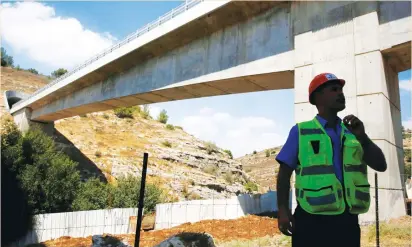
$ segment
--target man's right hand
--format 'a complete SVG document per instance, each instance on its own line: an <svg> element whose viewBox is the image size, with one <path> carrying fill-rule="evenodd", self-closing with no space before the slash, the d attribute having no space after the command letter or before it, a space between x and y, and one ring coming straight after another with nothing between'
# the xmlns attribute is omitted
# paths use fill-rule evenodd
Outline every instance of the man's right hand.
<svg viewBox="0 0 412 247"><path fill-rule="evenodd" d="M293 215L291 214L289 210L281 209L279 209L278 214L278 227L280 231L284 234L288 236L292 236L295 224Z"/></svg>

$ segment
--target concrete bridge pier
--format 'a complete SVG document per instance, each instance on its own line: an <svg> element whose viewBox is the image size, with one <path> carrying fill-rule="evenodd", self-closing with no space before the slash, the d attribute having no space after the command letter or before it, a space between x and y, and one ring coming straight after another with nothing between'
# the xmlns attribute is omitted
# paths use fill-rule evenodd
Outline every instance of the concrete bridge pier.
<svg viewBox="0 0 412 247"><path fill-rule="evenodd" d="M15 123L20 131L25 132L32 128L37 128L41 130L45 133L50 136L53 135L54 131L54 122L45 122L35 121L31 120L31 116L32 112L30 108L22 108L12 115Z"/></svg>

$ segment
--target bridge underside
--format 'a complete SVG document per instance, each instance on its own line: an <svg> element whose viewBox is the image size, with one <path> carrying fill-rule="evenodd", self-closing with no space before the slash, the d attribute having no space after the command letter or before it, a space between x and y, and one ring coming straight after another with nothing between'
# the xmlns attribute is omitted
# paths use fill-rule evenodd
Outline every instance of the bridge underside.
<svg viewBox="0 0 412 247"><path fill-rule="evenodd" d="M93 103L55 112L45 115L37 116L33 116L31 120L46 122L51 122L56 120L89 113L114 109L116 108L172 101L205 97L263 91L281 89L289 89L293 88L294 76L293 71L287 71L283 72L277 72L226 79L178 86L175 86L143 93Z"/></svg>

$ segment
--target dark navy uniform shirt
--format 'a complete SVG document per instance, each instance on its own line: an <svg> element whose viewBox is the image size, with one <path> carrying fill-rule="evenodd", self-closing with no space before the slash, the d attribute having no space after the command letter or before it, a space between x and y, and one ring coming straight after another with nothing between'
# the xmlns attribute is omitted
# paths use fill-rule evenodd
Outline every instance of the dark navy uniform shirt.
<svg viewBox="0 0 412 247"><path fill-rule="evenodd" d="M343 165L341 149L341 141L340 137L341 129L341 125L342 119L338 118L337 124L335 129L327 125L327 121L318 115L316 117L327 133L331 139L333 148L333 164L336 176L342 183L342 165ZM296 169L298 165L299 137L298 134L298 125L294 125L290 131L289 135L285 144L277 156L276 160L283 163L287 165L293 169Z"/></svg>

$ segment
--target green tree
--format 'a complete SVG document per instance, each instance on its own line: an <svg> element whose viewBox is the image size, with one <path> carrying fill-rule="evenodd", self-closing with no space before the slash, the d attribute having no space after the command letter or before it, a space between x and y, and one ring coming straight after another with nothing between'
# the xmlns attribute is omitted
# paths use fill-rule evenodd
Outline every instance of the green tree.
<svg viewBox="0 0 412 247"><path fill-rule="evenodd" d="M120 107L122 108L118 108L114 110L115 115L120 118L133 118L134 108L130 107Z"/></svg>
<svg viewBox="0 0 412 247"><path fill-rule="evenodd" d="M162 123L165 124L167 123L169 117L168 116L166 110L163 109L159 114L159 115L157 120Z"/></svg>
<svg viewBox="0 0 412 247"><path fill-rule="evenodd" d="M126 177L120 177L118 180L117 186L113 188L113 208L125 208L136 207L139 199L140 189L140 178L130 176ZM144 207L145 213L154 211L157 204L162 202L162 190L153 184L147 183L145 186L145 190Z"/></svg>
<svg viewBox="0 0 412 247"><path fill-rule="evenodd" d="M14 65L14 61L12 56L8 55L6 50L2 47L1 48L1 55L0 53L1 59L1 66L6 67L13 67Z"/></svg>
<svg viewBox="0 0 412 247"><path fill-rule="evenodd" d="M2 132L2 143L1 150L2 154L1 158L2 164L8 166L10 170L16 173L19 182L24 192L27 196L29 206L33 209L33 213L37 214L42 213L47 213L62 212L71 210L71 205L74 198L80 182L80 174L76 169L78 164L69 159L69 157L55 150L54 143L51 137L45 135L41 130L35 129L30 130L24 136L15 128L10 124L5 127L8 131Z"/></svg>
<svg viewBox="0 0 412 247"><path fill-rule="evenodd" d="M233 156L231 151L229 150L224 150L224 152L228 154L231 160L232 158L233 160Z"/></svg>
<svg viewBox="0 0 412 247"><path fill-rule="evenodd" d="M102 182L97 178L92 178L81 184L79 189L73 202L72 208L76 211L93 210L104 209L110 207L109 201L111 189L109 185Z"/></svg>
<svg viewBox="0 0 412 247"><path fill-rule="evenodd" d="M63 68L60 68L56 70L51 73L51 75L53 78L57 78L63 75L68 72L67 70Z"/></svg>
<svg viewBox="0 0 412 247"><path fill-rule="evenodd" d="M32 68L31 68L27 70L28 72L38 75L39 74L37 70Z"/></svg>

